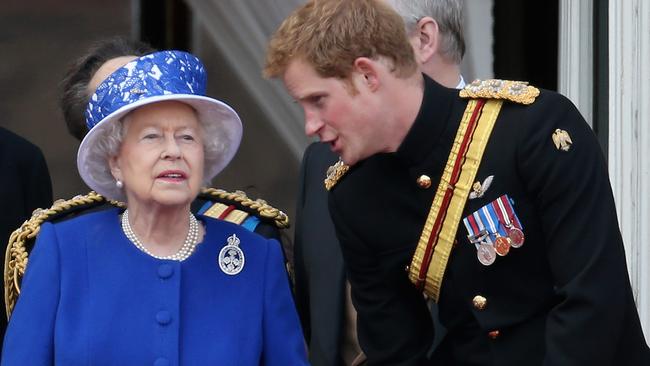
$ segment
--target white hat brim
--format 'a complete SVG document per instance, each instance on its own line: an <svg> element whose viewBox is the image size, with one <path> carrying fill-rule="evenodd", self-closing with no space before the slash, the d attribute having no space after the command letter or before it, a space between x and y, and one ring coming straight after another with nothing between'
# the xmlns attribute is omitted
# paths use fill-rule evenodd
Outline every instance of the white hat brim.
<svg viewBox="0 0 650 366"><path fill-rule="evenodd" d="M237 151L242 137L242 126L240 118L232 108L223 102L209 97L189 94L170 94L144 98L124 106L107 116L90 130L80 144L77 157L77 165L80 176L91 189L110 199L124 201L125 197L123 190L116 187L115 181L102 181L101 177L94 177L92 173L97 169L90 169L89 164L98 164L98 162L89 160L89 153L97 144L97 139L102 136L107 127L123 118L128 113L141 106L164 101L178 101L190 105L196 110L199 121L205 124L216 124L217 128L209 130L218 132L203 136L205 140L220 139L224 147L221 156L204 169L204 180L210 180L223 170L232 159ZM108 169L108 155L105 162Z"/></svg>

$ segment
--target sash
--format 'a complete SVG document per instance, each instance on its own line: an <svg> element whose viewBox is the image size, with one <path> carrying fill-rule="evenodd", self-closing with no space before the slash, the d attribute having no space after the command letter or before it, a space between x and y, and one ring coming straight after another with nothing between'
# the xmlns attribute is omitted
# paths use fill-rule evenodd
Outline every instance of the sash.
<svg viewBox="0 0 650 366"><path fill-rule="evenodd" d="M437 302L439 298L442 281L451 251L454 245L457 229L462 217L462 213L481 161L488 140L501 108L503 101L499 100L472 99L468 103L459 127L443 173L411 263L408 268L410 281L420 290Z"/></svg>

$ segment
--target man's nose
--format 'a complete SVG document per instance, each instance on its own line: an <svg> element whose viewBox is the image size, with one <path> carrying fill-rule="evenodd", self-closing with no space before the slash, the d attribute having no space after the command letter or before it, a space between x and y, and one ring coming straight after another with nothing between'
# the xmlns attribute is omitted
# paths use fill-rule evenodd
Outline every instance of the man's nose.
<svg viewBox="0 0 650 366"><path fill-rule="evenodd" d="M308 137L312 137L318 134L319 130L321 130L324 125L321 120L315 113L305 112L305 133Z"/></svg>

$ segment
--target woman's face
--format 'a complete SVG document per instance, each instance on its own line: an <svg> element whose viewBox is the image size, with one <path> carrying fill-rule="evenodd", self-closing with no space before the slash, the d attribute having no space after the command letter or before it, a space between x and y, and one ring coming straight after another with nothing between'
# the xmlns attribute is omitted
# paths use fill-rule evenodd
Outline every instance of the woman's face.
<svg viewBox="0 0 650 366"><path fill-rule="evenodd" d="M183 103L171 101L150 104L136 109L128 114L124 121L125 134L118 155L109 159L111 170L115 178L123 182L129 206L136 204L154 204L170 206L189 205L198 193L203 180L204 164L203 134L194 109Z"/></svg>

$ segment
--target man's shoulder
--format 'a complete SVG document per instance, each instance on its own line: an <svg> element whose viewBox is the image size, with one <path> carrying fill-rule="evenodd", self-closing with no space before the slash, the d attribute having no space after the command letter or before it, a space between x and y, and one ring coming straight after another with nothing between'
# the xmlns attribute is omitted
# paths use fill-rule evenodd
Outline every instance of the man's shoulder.
<svg viewBox="0 0 650 366"><path fill-rule="evenodd" d="M8 156L13 156L14 158L27 155L30 156L42 156L40 148L31 142L19 135L7 129L0 127L0 150L4 150Z"/></svg>

